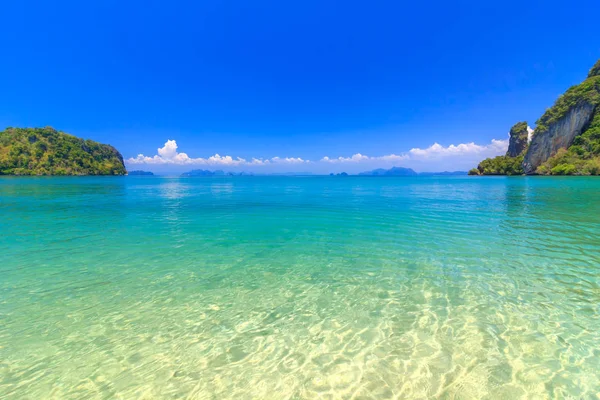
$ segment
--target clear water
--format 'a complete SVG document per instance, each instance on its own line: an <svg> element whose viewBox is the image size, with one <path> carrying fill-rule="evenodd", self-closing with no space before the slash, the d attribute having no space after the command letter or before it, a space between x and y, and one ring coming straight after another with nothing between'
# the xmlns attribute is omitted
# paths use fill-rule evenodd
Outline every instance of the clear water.
<svg viewBox="0 0 600 400"><path fill-rule="evenodd" d="M282 177L190 178L125 177L119 178L2 178L0 186L0 399L314 399L458 398L462 399L573 398L591 399L600 397L600 180L591 178L294 178Z"/></svg>

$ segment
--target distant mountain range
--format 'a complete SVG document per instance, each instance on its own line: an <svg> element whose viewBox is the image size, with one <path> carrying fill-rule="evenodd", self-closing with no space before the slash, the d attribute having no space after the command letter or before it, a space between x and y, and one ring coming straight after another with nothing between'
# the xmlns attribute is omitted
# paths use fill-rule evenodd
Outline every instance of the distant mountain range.
<svg viewBox="0 0 600 400"><path fill-rule="evenodd" d="M446 171L442 172L426 172L418 173L410 168L397 167L393 167L390 169L377 169L370 171L362 172L357 175L362 176L446 176L465 175L469 174L465 171L458 171L450 172Z"/></svg>
<svg viewBox="0 0 600 400"><path fill-rule="evenodd" d="M458 171L450 172L446 171L442 172L426 172L418 173L409 168L397 167L393 167L390 169L376 169L371 171L367 171L356 174L359 176L444 176L467 175L467 171ZM260 174L255 174L247 172L225 172L221 170L216 170L214 171L198 169L181 174L182 177L202 177L225 176L307 176L316 175L308 172L292 172L282 173ZM352 175L345 172L339 173L332 173L328 176L339 176L343 177Z"/></svg>
<svg viewBox="0 0 600 400"><path fill-rule="evenodd" d="M409 168L397 167L393 167L387 170L381 168L370 171L362 172L357 175L361 176L416 176L419 174L413 170Z"/></svg>
<svg viewBox="0 0 600 400"><path fill-rule="evenodd" d="M221 170L212 171L197 169L199 170L194 170L181 174L182 177L199 177L220 176L253 176L254 174L246 172L225 172Z"/></svg>
<svg viewBox="0 0 600 400"><path fill-rule="evenodd" d="M139 170L136 170L132 171L128 171L128 175L146 176L152 176L154 175L152 172Z"/></svg>

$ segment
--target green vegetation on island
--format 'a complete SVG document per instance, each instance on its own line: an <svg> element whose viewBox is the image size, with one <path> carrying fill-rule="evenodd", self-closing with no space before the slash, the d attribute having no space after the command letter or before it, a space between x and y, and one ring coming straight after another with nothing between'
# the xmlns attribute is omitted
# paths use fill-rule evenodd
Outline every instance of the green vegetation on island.
<svg viewBox="0 0 600 400"><path fill-rule="evenodd" d="M486 159L479 164L478 167L469 171L469 175L522 175L524 172L522 165L523 161L523 155L515 157L505 156L501 156Z"/></svg>
<svg viewBox="0 0 600 400"><path fill-rule="evenodd" d="M571 87L538 119L531 143L529 141L526 121L518 123L511 129L509 148L506 155L484 160L475 168L469 171L469 175L521 175L527 173L533 173L543 175L600 175L600 59L591 69L586 79L580 84Z"/></svg>
<svg viewBox="0 0 600 400"><path fill-rule="evenodd" d="M98 143L91 140L85 140L56 130L50 127L43 128L8 128L0 132L0 175L125 175L126 171L121 154L112 146Z"/></svg>
<svg viewBox="0 0 600 400"><path fill-rule="evenodd" d="M528 146L528 124L525 120L517 123L511 128L510 133L509 146L506 155L486 159L479 163L478 167L470 170L468 175L522 175L524 172L523 165L524 154L527 150Z"/></svg>
<svg viewBox="0 0 600 400"><path fill-rule="evenodd" d="M590 70L588 74L588 78L591 78L596 76L600 76L600 60L598 60Z"/></svg>
<svg viewBox="0 0 600 400"><path fill-rule="evenodd" d="M554 105L550 108L540 117L536 123L535 133L539 134L548 130L549 126L563 118L570 110L579 105L586 103L596 106L600 104L600 75L592 75L579 85L573 86L557 99Z"/></svg>

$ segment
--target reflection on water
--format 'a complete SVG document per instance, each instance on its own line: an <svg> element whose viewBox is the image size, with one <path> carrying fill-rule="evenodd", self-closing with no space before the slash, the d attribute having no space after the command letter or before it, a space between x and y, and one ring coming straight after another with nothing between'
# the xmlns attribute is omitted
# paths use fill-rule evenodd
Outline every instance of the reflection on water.
<svg viewBox="0 0 600 400"><path fill-rule="evenodd" d="M597 239L600 227L600 181L592 179L362 178L282 178L252 177L177 179L128 177L111 179L98 178L0 179L0 398L181 398L288 399L339 398L596 398L600 392L600 244Z"/></svg>

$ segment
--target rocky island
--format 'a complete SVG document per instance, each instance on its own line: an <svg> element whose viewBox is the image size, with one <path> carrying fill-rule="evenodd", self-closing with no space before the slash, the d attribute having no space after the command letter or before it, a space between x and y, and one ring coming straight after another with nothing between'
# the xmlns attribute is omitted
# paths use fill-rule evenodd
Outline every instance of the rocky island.
<svg viewBox="0 0 600 400"><path fill-rule="evenodd" d="M85 140L56 130L50 127L43 128L8 128L0 132L0 175L123 175L127 173L122 156L114 147L89 140Z"/></svg>
<svg viewBox="0 0 600 400"><path fill-rule="evenodd" d="M137 170L133 170L135 171L128 171L127 175L128 174L130 176L154 176L154 173L153 173L149 171Z"/></svg>
<svg viewBox="0 0 600 400"><path fill-rule="evenodd" d="M582 83L569 88L537 121L535 130L530 131L527 122L520 122L514 125L510 132L509 148L506 155L484 160L477 167L469 171L470 175L593 175L600 175L600 60L598 60Z"/></svg>

